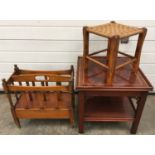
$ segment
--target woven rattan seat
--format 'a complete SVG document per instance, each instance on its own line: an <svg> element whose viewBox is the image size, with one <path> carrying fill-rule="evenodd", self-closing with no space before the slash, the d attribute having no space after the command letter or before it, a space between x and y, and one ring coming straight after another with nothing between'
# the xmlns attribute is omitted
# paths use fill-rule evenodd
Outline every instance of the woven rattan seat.
<svg viewBox="0 0 155 155"><path fill-rule="evenodd" d="M87 31L104 37L110 38L115 36L119 36L119 38L123 38L135 35L143 32L143 29L142 28L138 28L125 25L113 22L111 22L111 23L99 25L97 26L89 27L88 26Z"/></svg>
<svg viewBox="0 0 155 155"><path fill-rule="evenodd" d="M140 60L142 47L147 31L147 29L145 28L140 28L132 26L129 26L121 24L115 22L111 22L106 24L94 26L87 26L83 27L84 45L83 61L84 61L85 72L87 72L88 65L89 61L90 61L102 67L107 70L107 84L108 84L112 85L115 72L115 70L117 70L125 66L130 64L133 66L132 69L135 73L138 71ZM92 52L94 53L89 53L89 34L92 33L103 37L108 38L108 47L105 49L98 51ZM119 50L119 44L121 39L127 38L135 35L138 35L138 40L137 45L134 56L128 54ZM101 53L103 52L107 52L107 61L106 63L102 63L98 61L94 55ZM122 54L124 56L129 58L129 60L119 65L117 65L117 58L118 54Z"/></svg>

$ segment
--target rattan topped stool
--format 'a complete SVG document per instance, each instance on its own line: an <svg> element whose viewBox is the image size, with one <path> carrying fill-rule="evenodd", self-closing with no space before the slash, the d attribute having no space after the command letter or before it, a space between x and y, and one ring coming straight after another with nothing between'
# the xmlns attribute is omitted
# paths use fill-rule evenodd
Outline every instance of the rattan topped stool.
<svg viewBox="0 0 155 155"><path fill-rule="evenodd" d="M88 26L83 27L84 47L83 58L83 62L85 70L86 73L88 66L88 61L94 62L96 64L102 67L107 70L107 75L106 82L108 85L112 85L115 72L115 70L117 70L129 64L132 64L132 72L137 72L139 67L141 52L143 44L147 31L147 29L145 28L139 28L125 25L117 23L113 21L111 22L106 24L90 27L86 27ZM89 54L89 35L90 33L107 38L108 40L108 45L107 49L105 49ZM134 56L132 56L123 52L119 51L119 44L120 40L133 36L135 35L139 35L138 38L137 45ZM94 55L95 55L103 52L107 52L107 59L105 63L98 61ZM122 63L122 64L117 65L117 58L118 54L120 54L126 57L128 57L128 60L127 61Z"/></svg>

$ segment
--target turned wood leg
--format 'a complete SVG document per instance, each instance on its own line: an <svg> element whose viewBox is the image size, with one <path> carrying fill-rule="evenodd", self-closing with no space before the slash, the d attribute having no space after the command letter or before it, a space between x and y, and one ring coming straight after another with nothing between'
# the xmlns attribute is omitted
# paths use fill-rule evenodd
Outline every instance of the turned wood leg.
<svg viewBox="0 0 155 155"><path fill-rule="evenodd" d="M133 71L136 73L138 71L140 60L142 48L144 41L147 31L147 29L145 28L143 28L143 33L139 34L138 41L135 54L136 61L133 63Z"/></svg>
<svg viewBox="0 0 155 155"><path fill-rule="evenodd" d="M73 108L71 106L70 111L70 124L73 129L74 127L74 117Z"/></svg>
<svg viewBox="0 0 155 155"><path fill-rule="evenodd" d="M108 40L110 41L108 43L107 60L108 58L107 62L108 68L109 68L107 72L107 83L108 85L112 85L113 80L114 78L116 66L117 60L117 56L119 45L119 38L120 37L116 36L114 37Z"/></svg>
<svg viewBox="0 0 155 155"><path fill-rule="evenodd" d="M83 48L84 46L83 53L83 63L85 71L86 72L87 72L88 66L88 59L86 57L88 56L89 52L89 32L87 31L87 27L83 27L83 44L84 42Z"/></svg>
<svg viewBox="0 0 155 155"><path fill-rule="evenodd" d="M16 114L13 108L11 108L11 112L15 123L17 126L17 127L21 128L20 122L16 115Z"/></svg>
<svg viewBox="0 0 155 155"><path fill-rule="evenodd" d="M137 102L137 107L134 121L133 122L131 129L131 133L134 134L136 134L138 127L140 121L144 106L146 101L147 95L147 93L143 93L140 98Z"/></svg>
<svg viewBox="0 0 155 155"><path fill-rule="evenodd" d="M79 109L78 113L79 121L78 119L79 123L79 133L84 133L84 94L79 92L78 99L78 105Z"/></svg>

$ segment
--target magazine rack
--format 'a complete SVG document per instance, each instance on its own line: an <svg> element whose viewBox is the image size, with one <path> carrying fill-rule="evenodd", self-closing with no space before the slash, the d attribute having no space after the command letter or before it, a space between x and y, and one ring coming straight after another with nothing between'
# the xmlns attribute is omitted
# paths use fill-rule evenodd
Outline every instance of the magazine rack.
<svg viewBox="0 0 155 155"><path fill-rule="evenodd" d="M22 70L17 67L17 65L15 65L14 72L7 81L3 78L3 86L8 98L11 108L12 115L17 126L20 127L20 123L19 119L69 119L72 127L74 124L73 108L74 98L73 90L74 88L74 72L73 67L72 65L70 70L47 71L27 70Z"/></svg>

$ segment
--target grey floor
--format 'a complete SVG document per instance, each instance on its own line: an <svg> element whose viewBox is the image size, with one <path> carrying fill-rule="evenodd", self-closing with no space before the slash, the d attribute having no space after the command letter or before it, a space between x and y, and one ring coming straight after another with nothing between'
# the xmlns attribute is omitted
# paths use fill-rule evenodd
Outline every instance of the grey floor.
<svg viewBox="0 0 155 155"><path fill-rule="evenodd" d="M21 129L17 128L13 121L10 111L9 104L7 98L2 93L0 96L0 134L3 135L77 135L78 133L77 122L76 120L76 124L75 128L71 128L69 124L69 121L65 120L21 120L21 124L22 128ZM101 123L85 123L85 133L83 134L90 135L126 135L130 134L130 130L131 124L129 123L103 123L99 122ZM148 97L143 113L139 127L137 134L140 135L150 135L155 134L155 96L148 96Z"/></svg>

